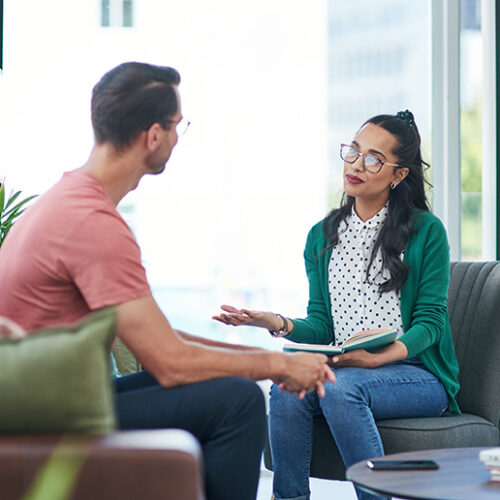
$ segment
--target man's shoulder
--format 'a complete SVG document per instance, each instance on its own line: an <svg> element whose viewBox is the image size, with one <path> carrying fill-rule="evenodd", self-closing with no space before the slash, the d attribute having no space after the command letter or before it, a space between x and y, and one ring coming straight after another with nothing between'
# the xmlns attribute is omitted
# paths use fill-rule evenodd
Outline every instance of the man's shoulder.
<svg viewBox="0 0 500 500"><path fill-rule="evenodd" d="M103 204L112 209L114 206L107 196L101 183L94 177L84 172L77 170L64 173L60 180L46 193L49 198L52 197L62 201L66 200L70 203L72 202L77 206L81 206L85 204L93 204L98 203Z"/></svg>
<svg viewBox="0 0 500 500"><path fill-rule="evenodd" d="M34 206L39 217L48 217L52 220L55 220L68 231L73 227L79 226L89 219L113 219L124 222L113 204L106 194L102 185L96 178L84 172L74 170L63 174L60 180L38 199Z"/></svg>
<svg viewBox="0 0 500 500"><path fill-rule="evenodd" d="M12 233L6 241L7 245L16 245L17 250L32 251L35 247L60 259L63 254L67 256L77 251L94 247L110 246L113 239L118 240L114 246L123 244L124 238L135 242L130 229L106 194L101 184L90 175L77 171L72 171L64 174L60 180L40 197L34 203L12 229Z"/></svg>

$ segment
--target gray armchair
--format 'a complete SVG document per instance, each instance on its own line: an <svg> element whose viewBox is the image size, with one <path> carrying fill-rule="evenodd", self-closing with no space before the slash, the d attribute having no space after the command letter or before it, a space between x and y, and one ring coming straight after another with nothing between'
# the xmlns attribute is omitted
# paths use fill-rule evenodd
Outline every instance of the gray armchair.
<svg viewBox="0 0 500 500"><path fill-rule="evenodd" d="M459 379L461 387L457 399L463 413L459 415L447 415L436 418L416 418L377 421L386 453L442 448L486 446L498 446L500 442L500 391L498 384L500 377L500 262L490 262L476 263L459 262L451 264L451 271L448 304L452 333L460 370ZM345 468L334 440L324 419L319 418L314 421L312 459L310 476L328 479L345 479ZM272 471L272 461L268 443L264 455L266 467Z"/></svg>

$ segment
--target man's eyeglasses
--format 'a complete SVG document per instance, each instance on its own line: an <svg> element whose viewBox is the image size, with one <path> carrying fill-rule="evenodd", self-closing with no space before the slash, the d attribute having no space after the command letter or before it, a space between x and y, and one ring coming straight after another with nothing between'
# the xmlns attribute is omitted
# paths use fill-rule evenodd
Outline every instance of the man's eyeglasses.
<svg viewBox="0 0 500 500"><path fill-rule="evenodd" d="M396 167L400 167L400 165L387 162L378 157L373 154L369 154L360 153L354 146L345 144L341 144L340 152L340 156L342 160L346 162L351 164L355 163L357 159L361 156L363 157L363 165L364 169L371 173L377 174L382 168L384 164Z"/></svg>
<svg viewBox="0 0 500 500"><path fill-rule="evenodd" d="M191 122L184 117L177 122L176 121L167 119L166 122L170 123L174 123L178 137L180 137L184 135L187 131L189 127Z"/></svg>
<svg viewBox="0 0 500 500"><path fill-rule="evenodd" d="M184 117L175 125L178 137L180 137L184 135L187 131L189 127L191 122Z"/></svg>

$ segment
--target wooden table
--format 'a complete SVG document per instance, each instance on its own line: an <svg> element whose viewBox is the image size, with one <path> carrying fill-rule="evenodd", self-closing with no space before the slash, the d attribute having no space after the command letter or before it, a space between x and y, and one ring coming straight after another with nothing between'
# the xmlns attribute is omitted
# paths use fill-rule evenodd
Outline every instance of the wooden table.
<svg viewBox="0 0 500 500"><path fill-rule="evenodd" d="M366 461L359 462L349 467L345 477L357 486L370 491L391 496L408 499L459 500L465 500L500 499L500 482L490 481L490 474L479 459L479 451L487 448L453 448L448 449L429 450L392 454L379 458L388 460L405 459L423 460L428 459L436 461L439 466L439 470L417 471L373 471L366 466Z"/></svg>

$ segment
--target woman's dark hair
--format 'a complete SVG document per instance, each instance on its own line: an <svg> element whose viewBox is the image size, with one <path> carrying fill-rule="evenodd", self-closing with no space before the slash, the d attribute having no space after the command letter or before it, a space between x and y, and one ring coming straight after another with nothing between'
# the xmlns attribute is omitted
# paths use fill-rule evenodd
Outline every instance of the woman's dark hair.
<svg viewBox="0 0 500 500"><path fill-rule="evenodd" d="M408 268L402 261L400 256L406 245L413 230L412 217L412 210L417 209L429 211L425 191L424 165L430 167L422 158L421 151L421 139L412 113L407 110L393 115L378 115L366 121L361 128L368 124L373 124L383 128L396 138L397 144L392 152L397 158L398 166L410 169L409 173L389 194L388 215L376 239L371 255L366 274L366 280L369 281L369 270L380 247L383 266L390 272L390 279L379 285L379 294L393 290L399 291L406 281L408 274ZM355 199L344 192L340 208L333 209L323 221L323 230L331 249L339 242L339 224L350 216Z"/></svg>
<svg viewBox="0 0 500 500"><path fill-rule="evenodd" d="M107 72L95 86L92 91L91 110L92 123L97 143L109 142L118 150L123 150L133 142L142 131L146 130L154 123L159 123L163 128L167 128L171 118L178 110L178 100L174 87L180 83L180 74L173 68L128 61Z"/></svg>

